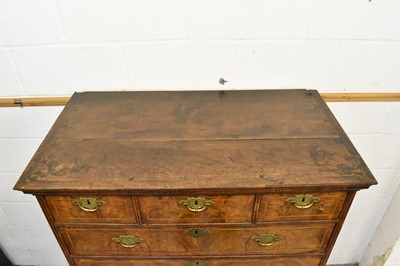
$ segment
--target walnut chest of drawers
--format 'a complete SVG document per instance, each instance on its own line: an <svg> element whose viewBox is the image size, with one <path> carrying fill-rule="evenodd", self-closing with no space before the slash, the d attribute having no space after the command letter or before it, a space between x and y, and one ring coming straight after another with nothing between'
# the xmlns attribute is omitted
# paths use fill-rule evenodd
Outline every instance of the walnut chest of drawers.
<svg viewBox="0 0 400 266"><path fill-rule="evenodd" d="M306 266L325 265L356 192L377 182L316 90L272 90L268 91L175 92L97 92L75 93L53 126L16 185L16 189L36 196L70 265L179 265L184 266L243 265Z"/></svg>

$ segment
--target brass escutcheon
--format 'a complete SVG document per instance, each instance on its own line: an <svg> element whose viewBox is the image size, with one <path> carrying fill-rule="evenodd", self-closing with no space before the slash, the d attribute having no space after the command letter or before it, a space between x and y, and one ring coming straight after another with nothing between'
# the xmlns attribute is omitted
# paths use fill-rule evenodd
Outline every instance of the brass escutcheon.
<svg viewBox="0 0 400 266"><path fill-rule="evenodd" d="M140 238L135 236L129 235L120 235L120 236L112 238L112 241L114 241L122 246L126 248L131 248L135 247L137 243L143 242L143 239Z"/></svg>
<svg viewBox="0 0 400 266"><path fill-rule="evenodd" d="M260 245L265 246L270 246L276 242L277 241L281 239L278 235L272 234L262 234L258 236L254 236L250 238L252 240L259 243Z"/></svg>
<svg viewBox="0 0 400 266"><path fill-rule="evenodd" d="M189 229L184 231L185 234L194 238L198 238L208 234L208 231L206 229L202 228L191 228Z"/></svg>
<svg viewBox="0 0 400 266"><path fill-rule="evenodd" d="M194 261L190 261L187 265L188 266L206 266L209 264L205 261L199 260L192 260Z"/></svg>
<svg viewBox="0 0 400 266"><path fill-rule="evenodd" d="M301 195L297 195L294 197L288 198L286 201L291 204L293 204L296 208L301 209L305 209L309 208L315 203L320 202L320 198L314 196L309 194L299 194Z"/></svg>
<svg viewBox="0 0 400 266"><path fill-rule="evenodd" d="M99 206L106 204L106 202L101 200L97 200L96 198L86 197L80 197L82 198L72 200L73 203L77 205L84 211L89 212L93 212L97 210Z"/></svg>
<svg viewBox="0 0 400 266"><path fill-rule="evenodd" d="M177 203L181 206L186 206L190 211L195 212L199 212L203 211L209 206L215 203L211 200L199 197L189 197L185 200L182 200Z"/></svg>

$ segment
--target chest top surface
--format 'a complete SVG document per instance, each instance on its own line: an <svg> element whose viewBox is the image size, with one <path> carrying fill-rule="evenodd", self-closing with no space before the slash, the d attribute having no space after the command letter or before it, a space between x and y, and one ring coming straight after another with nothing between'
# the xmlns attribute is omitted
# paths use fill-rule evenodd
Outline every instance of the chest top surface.
<svg viewBox="0 0 400 266"><path fill-rule="evenodd" d="M309 188L332 189L358 189L372 186L376 181L318 93L310 90L270 90L264 91L138 92L95 92L75 93L53 126L14 188L29 193L55 193L96 191L109 193L159 191L174 190L219 191L223 189L254 192L281 189Z"/></svg>

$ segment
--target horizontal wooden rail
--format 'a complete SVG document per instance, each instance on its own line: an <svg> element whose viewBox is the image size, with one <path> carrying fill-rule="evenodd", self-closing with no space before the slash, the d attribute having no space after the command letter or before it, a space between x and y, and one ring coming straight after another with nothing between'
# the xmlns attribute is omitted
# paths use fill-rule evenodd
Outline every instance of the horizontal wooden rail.
<svg viewBox="0 0 400 266"><path fill-rule="evenodd" d="M321 93L321 95L326 102L381 102L400 101L400 93Z"/></svg>
<svg viewBox="0 0 400 266"><path fill-rule="evenodd" d="M13 98L0 98L0 107L14 107L35 106L64 106L69 101L70 97L66 96L67 97L25 97L17 98L19 97Z"/></svg>
<svg viewBox="0 0 400 266"><path fill-rule="evenodd" d="M321 95L326 102L387 102L400 101L400 93L321 93ZM0 98L0 107L12 107L45 106L64 106L70 99L69 95L64 97L26 97L4 98Z"/></svg>

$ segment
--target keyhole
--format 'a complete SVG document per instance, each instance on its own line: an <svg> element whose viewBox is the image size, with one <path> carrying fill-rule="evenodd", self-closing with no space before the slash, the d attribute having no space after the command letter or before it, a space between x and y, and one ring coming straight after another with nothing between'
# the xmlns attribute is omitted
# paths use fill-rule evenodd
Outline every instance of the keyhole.
<svg viewBox="0 0 400 266"><path fill-rule="evenodd" d="M199 234L198 233L197 229L196 231L195 229L195 235Z"/></svg>
<svg viewBox="0 0 400 266"><path fill-rule="evenodd" d="M305 197L303 197L302 200L302 202L305 202Z"/></svg>
<svg viewBox="0 0 400 266"><path fill-rule="evenodd" d="M87 199L87 204L90 205L90 201L88 200Z"/></svg>
<svg viewBox="0 0 400 266"><path fill-rule="evenodd" d="M198 265L200 264L197 260L195 264Z"/></svg>
<svg viewBox="0 0 400 266"><path fill-rule="evenodd" d="M195 201L195 205L198 205L198 201L196 199Z"/></svg>

